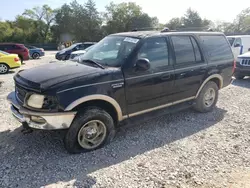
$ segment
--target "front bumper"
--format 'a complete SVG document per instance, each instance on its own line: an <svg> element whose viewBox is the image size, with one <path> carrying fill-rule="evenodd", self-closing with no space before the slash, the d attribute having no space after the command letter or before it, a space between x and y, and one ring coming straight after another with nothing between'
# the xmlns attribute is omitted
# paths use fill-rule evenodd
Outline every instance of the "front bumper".
<svg viewBox="0 0 250 188"><path fill-rule="evenodd" d="M7 97L7 99L11 104L11 110L13 115L19 122L23 123L27 123L29 127L36 129L51 130L64 129L68 129L70 126L76 114L76 112L58 112L54 113L44 112L40 112L32 111L22 107L18 102L16 98L15 92L11 92Z"/></svg>
<svg viewBox="0 0 250 188"><path fill-rule="evenodd" d="M249 76L250 74L250 67L236 67L234 75L235 74L247 76Z"/></svg>

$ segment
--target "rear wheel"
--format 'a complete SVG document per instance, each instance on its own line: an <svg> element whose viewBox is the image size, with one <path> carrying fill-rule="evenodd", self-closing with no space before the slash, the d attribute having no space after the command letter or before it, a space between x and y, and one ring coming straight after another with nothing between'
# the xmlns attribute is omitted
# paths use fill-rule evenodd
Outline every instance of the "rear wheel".
<svg viewBox="0 0 250 188"><path fill-rule="evenodd" d="M0 74L4 74L8 73L9 69L9 66L8 65L4 63L0 63Z"/></svg>
<svg viewBox="0 0 250 188"><path fill-rule="evenodd" d="M209 82L205 84L195 102L194 109L199 112L207 112L212 111L216 104L218 99L218 87L216 83L212 81L209 81Z"/></svg>
<svg viewBox="0 0 250 188"><path fill-rule="evenodd" d="M40 55L40 54L36 52L32 54L32 58L35 59L39 59Z"/></svg>
<svg viewBox="0 0 250 188"><path fill-rule="evenodd" d="M91 151L102 147L110 142L114 138L115 134L115 129L114 122L111 116L105 111L99 108L95 107L90 107L80 112L79 112L74 120L67 133L64 139L64 145L68 152L73 153L78 153Z"/></svg>

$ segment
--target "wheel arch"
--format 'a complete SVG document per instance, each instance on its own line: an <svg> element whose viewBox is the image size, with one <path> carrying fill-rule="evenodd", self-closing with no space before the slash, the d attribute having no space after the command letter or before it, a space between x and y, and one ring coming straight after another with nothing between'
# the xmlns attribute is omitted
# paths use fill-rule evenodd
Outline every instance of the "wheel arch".
<svg viewBox="0 0 250 188"><path fill-rule="evenodd" d="M86 96L78 99L73 102L66 107L65 110L66 111L79 110L77 109L82 108L86 106L95 106L100 107L105 109L103 110L107 110L114 119L116 122L121 121L125 118L122 115L122 111L120 106L116 100L110 97L105 95L100 95L96 94L94 95Z"/></svg>
<svg viewBox="0 0 250 188"><path fill-rule="evenodd" d="M10 70L10 67L7 63L3 62L0 62L0 64L5 64Z"/></svg>
<svg viewBox="0 0 250 188"><path fill-rule="evenodd" d="M207 82L212 81L216 83L219 89L221 89L223 86L223 78L222 76L218 74L213 74L215 75L212 75L205 79L199 89L196 94L196 98L198 97L200 92L201 92L202 88L204 87Z"/></svg>

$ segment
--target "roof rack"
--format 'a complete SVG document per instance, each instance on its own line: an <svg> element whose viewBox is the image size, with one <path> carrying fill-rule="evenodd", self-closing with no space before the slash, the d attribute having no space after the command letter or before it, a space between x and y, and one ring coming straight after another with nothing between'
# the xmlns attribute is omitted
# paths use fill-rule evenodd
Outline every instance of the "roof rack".
<svg viewBox="0 0 250 188"><path fill-rule="evenodd" d="M132 30L133 32L140 31L152 30L156 30L157 32L157 30L163 33L166 32L171 32L186 31L205 31L211 32L215 31L211 28L205 27L184 27L176 28L176 30L171 30L167 27L166 27L162 29L163 28L150 27L146 27L144 28L136 28Z"/></svg>

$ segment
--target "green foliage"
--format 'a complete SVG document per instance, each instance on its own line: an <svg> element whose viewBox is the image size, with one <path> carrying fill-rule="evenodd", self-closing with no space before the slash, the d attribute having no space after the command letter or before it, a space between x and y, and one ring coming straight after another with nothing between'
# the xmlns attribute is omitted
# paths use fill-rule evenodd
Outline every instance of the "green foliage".
<svg viewBox="0 0 250 188"><path fill-rule="evenodd" d="M194 30L198 31L206 29L208 29L211 23L211 21L206 19L202 19L197 11L195 11L190 8L186 11L186 13L183 17L179 18L172 18L166 25L169 29L176 30Z"/></svg>
<svg viewBox="0 0 250 188"><path fill-rule="evenodd" d="M106 6L106 10L103 12L98 12L94 0L88 0L85 4L80 4L77 0L73 0L71 3L63 5L57 9L54 10L47 5L25 10L22 15L17 15L14 21L0 21L0 42L40 43L58 42L67 40L82 41L98 41L105 36L112 33L123 32L130 31L134 29L142 29L149 30L153 28L162 28L167 27L173 30L204 30L210 27L214 28L215 31L221 31L229 34L250 34L250 7L240 12L232 23L226 22L218 22L214 23L209 20L200 17L199 13L189 8L183 16L178 18L172 18L168 23L164 24L159 23L157 17L150 17L147 13L143 12L141 7L135 3L132 2L116 4L112 2Z"/></svg>

